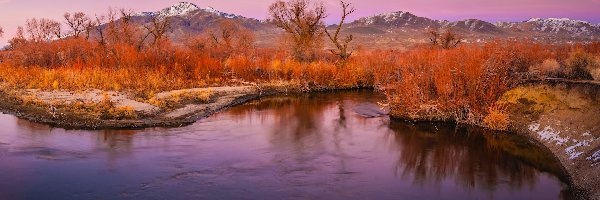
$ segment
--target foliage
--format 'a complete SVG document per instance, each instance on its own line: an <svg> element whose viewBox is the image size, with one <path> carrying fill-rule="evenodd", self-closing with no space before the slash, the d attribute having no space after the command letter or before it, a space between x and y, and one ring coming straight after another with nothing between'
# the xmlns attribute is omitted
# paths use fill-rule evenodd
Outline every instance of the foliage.
<svg viewBox="0 0 600 200"><path fill-rule="evenodd" d="M582 49L577 49L571 53L567 61L566 69L567 77L573 79L581 79L588 80L593 79L591 75L588 70L595 64L593 58L590 54L586 52Z"/></svg>
<svg viewBox="0 0 600 200"><path fill-rule="evenodd" d="M537 76L541 78L550 78L557 77L560 75L561 71L561 66L559 62L555 59L548 59L543 62L544 63L533 65L531 66L529 70L534 76Z"/></svg>
<svg viewBox="0 0 600 200"><path fill-rule="evenodd" d="M476 45L465 45L446 50L442 49L420 48L388 57L395 60L396 66L387 67L375 74L377 86L387 94L393 116L411 119L448 120L476 124L481 123L481 119L488 114L488 108L506 91L527 80L530 66L539 65L549 59L560 59L556 56L560 48L547 45L532 43L492 42L480 46Z"/></svg>
<svg viewBox="0 0 600 200"><path fill-rule="evenodd" d="M485 127L490 129L492 130L507 131L509 127L510 123L510 122L506 104L500 104L496 103L489 107L487 116L484 118L483 123Z"/></svg>

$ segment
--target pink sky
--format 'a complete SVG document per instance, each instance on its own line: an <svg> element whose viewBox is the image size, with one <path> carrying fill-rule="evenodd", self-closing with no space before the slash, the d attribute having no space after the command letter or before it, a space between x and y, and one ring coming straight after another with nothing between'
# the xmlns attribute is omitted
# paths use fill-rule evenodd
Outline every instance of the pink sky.
<svg viewBox="0 0 600 200"><path fill-rule="evenodd" d="M485 20L490 22L503 21L522 21L534 17L562 17L590 21L596 23L600 23L600 0L347 0L355 5L357 11L351 19L392 11L408 11L420 16L436 19L456 20L474 18ZM82 11L89 14L102 13L109 7L128 8L138 11L156 11L174 4L183 0L0 0L0 26L4 27L5 34L4 38L0 38L0 45L5 45L7 40L14 35L17 26L25 23L26 19L34 17L41 18L61 19L64 12ZM188 0L202 7L211 6L222 11L260 19L265 19L267 7L275 0ZM333 22L339 11L337 0L323 0L328 8L331 16L328 22Z"/></svg>

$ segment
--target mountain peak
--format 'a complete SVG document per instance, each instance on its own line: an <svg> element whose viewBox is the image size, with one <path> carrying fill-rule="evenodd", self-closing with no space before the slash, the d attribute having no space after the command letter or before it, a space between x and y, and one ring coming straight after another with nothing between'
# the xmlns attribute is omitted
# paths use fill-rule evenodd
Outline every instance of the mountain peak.
<svg viewBox="0 0 600 200"><path fill-rule="evenodd" d="M562 24L591 24L590 22L579 20L574 20L567 18L532 18L525 22L536 22L543 23Z"/></svg>
<svg viewBox="0 0 600 200"><path fill-rule="evenodd" d="M170 7L169 7L156 12L144 12L139 15L144 16L150 16L154 17L161 18L176 16L183 16L195 11L200 10L200 8L196 5L192 3L188 2L180 2Z"/></svg>
<svg viewBox="0 0 600 200"><path fill-rule="evenodd" d="M582 35L596 35L600 33L600 25L594 24L586 21L578 20L574 20L567 18L532 18L528 20L521 22L501 22L495 23L497 27L515 29L522 31L528 31L541 32L561 34Z"/></svg>
<svg viewBox="0 0 600 200"><path fill-rule="evenodd" d="M193 3L187 2L180 2L174 5L156 12L146 12L138 13L137 16L142 16L162 18L177 16L184 16L188 15L197 11L201 11L227 18L245 18L238 15L222 12L212 7L202 8Z"/></svg>
<svg viewBox="0 0 600 200"><path fill-rule="evenodd" d="M188 2L181 2L172 6L159 11L160 15L159 16L167 17L168 16L179 16L188 14L192 12L200 9L198 6L192 3Z"/></svg>
<svg viewBox="0 0 600 200"><path fill-rule="evenodd" d="M208 7L201 10L217 15L227 18L243 18L243 17L238 15L222 12L212 7Z"/></svg>
<svg viewBox="0 0 600 200"><path fill-rule="evenodd" d="M439 26L439 22L432 20L428 18L422 17L417 16L409 12L403 11L397 11L395 12L386 13L367 17L361 18L355 21L354 24L371 25L394 26L400 26L404 27L408 26L415 27L426 27Z"/></svg>

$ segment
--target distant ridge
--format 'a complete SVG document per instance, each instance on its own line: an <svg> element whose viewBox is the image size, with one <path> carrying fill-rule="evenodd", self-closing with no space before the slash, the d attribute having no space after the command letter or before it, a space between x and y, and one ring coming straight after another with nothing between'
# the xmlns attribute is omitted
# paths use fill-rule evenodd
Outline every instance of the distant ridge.
<svg viewBox="0 0 600 200"><path fill-rule="evenodd" d="M436 20L416 15L410 12L402 11L392 12L363 17L346 24L344 33L355 34L356 42L372 48L387 47L410 46L414 44L423 43L428 41L425 31L433 29L450 29L462 35L467 43L480 43L497 39L521 39L552 43L600 41L600 25L580 20L574 20L566 18L533 18L520 22L502 22L492 23L477 19L469 19L456 21ZM172 18L172 30L169 36L176 41L183 41L191 35L200 34L208 28L217 27L220 20L226 19L235 21L242 26L257 33L257 42L264 46L276 46L278 42L276 36L283 32L267 20L260 20L220 11L211 7L202 8L191 2L181 2L174 5L155 12L143 12L135 15L140 17L138 23L149 23L151 17L166 18Z"/></svg>

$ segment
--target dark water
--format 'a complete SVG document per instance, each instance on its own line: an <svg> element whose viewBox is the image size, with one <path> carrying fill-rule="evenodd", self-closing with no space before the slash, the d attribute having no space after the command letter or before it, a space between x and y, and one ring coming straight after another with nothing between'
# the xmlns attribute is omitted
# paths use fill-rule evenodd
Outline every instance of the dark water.
<svg viewBox="0 0 600 200"><path fill-rule="evenodd" d="M472 128L461 128L450 125L430 124L415 125L388 119L373 105L383 98L369 91L352 91L312 95L272 97L228 110L190 126L183 128L110 131L67 131L16 119L7 115L0 115L0 199L323 199L556 199L567 198L568 186L562 181L560 167L550 154L529 144L526 140L504 134L496 135Z"/></svg>

